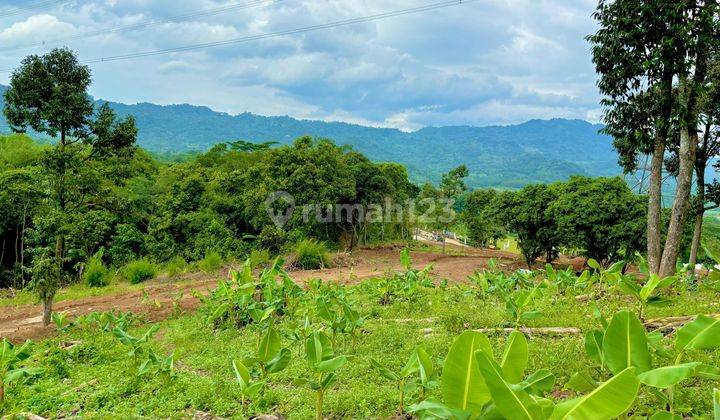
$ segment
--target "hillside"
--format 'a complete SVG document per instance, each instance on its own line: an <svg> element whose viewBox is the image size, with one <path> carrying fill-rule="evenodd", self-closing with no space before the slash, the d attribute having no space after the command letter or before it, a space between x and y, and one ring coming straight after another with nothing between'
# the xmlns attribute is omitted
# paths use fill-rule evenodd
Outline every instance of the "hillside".
<svg viewBox="0 0 720 420"><path fill-rule="evenodd" d="M429 127L413 132L405 132L395 129L368 127L346 123L300 120L285 116L269 117L247 113L232 115L214 111L206 107L187 105L162 106L148 103L130 105L110 102L111 106L121 115L135 114L140 132L138 144L152 151L165 152L203 151L220 142L239 139L258 142L271 140L286 144L303 135L331 138L339 144L349 145L377 161L395 161L405 164L415 182L437 181L442 173L460 164L467 164L471 172L469 184L474 187L516 188L531 182L548 182L564 179L573 174L600 176L620 174L610 139L598 133L601 126L578 120L534 120L518 125L478 127L465 126ZM4 120L0 115L0 131L9 131Z"/></svg>

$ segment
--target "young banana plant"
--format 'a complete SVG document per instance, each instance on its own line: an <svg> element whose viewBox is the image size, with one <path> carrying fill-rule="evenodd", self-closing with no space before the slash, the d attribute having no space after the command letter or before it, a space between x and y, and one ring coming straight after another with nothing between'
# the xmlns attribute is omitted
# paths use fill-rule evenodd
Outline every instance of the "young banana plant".
<svg viewBox="0 0 720 420"><path fill-rule="evenodd" d="M662 412L657 415L662 415L666 418L680 419L684 417L676 414L675 388L680 382L693 377L703 377L716 380L720 378L720 371L717 367L698 362L681 362L688 351L707 350L714 350L720 347L720 320L703 315L700 315L694 320L686 324L676 331L673 346L675 357L673 365L659 367L642 373L638 375L641 383L665 392L654 392L667 406L669 412Z"/></svg>
<svg viewBox="0 0 720 420"><path fill-rule="evenodd" d="M57 330L63 332L67 332L73 324L65 312L53 312L51 318L56 327Z"/></svg>
<svg viewBox="0 0 720 420"><path fill-rule="evenodd" d="M141 357L147 357L149 352L146 345L154 334L158 331L159 327L155 325L148 330L141 336L139 338L129 334L120 327L116 327L113 329L113 333L118 340L124 345L131 348L127 356L133 357L133 364L136 369L137 375L141 376L141 368L145 362L141 362Z"/></svg>
<svg viewBox="0 0 720 420"><path fill-rule="evenodd" d="M143 376L151 374L158 374L163 377L166 382L172 378L174 373L174 353L167 357L159 355L152 350L149 350L145 359L139 364L137 372L137 376Z"/></svg>
<svg viewBox="0 0 720 420"><path fill-rule="evenodd" d="M251 376L249 370L243 362L239 360L232 360L232 366L235 377L238 384L241 398L241 404L244 408L247 399L252 398L260 391L265 384L265 381L254 381Z"/></svg>
<svg viewBox="0 0 720 420"><path fill-rule="evenodd" d="M483 300L487 297L490 287L489 283L487 278L483 272L476 271L473 275L467 277L474 286L475 296Z"/></svg>
<svg viewBox="0 0 720 420"><path fill-rule="evenodd" d="M549 371L541 370L528 376L524 374L528 361L527 341L520 331L511 332L500 362L495 360L491 344L485 335L467 330L454 341L445 360L441 382L443 402L425 401L411 408L411 412L417 413L423 418L455 418L459 419L478 418L543 419L615 418L625 413L635 400L640 385L634 367L627 368L606 382L597 385L593 391L585 395L556 404L542 395L553 389L555 378Z"/></svg>
<svg viewBox="0 0 720 420"><path fill-rule="evenodd" d="M672 276L661 279L657 274L651 274L644 285L639 285L634 277L621 275L619 285L622 291L632 296L636 299L638 306L638 316L642 321L645 311L648 306L660 306L668 304L669 300L657 294L656 292L668 287L677 282L677 277Z"/></svg>
<svg viewBox="0 0 720 420"><path fill-rule="evenodd" d="M593 271L590 279L601 285L615 286L620 280L622 275L623 269L626 265L626 261L618 261L606 269L603 268L599 262L592 258L588 258L587 264Z"/></svg>
<svg viewBox="0 0 720 420"><path fill-rule="evenodd" d="M287 367L291 359L291 351L287 348L283 348L280 335L270 327L260 341L255 356L246 360L246 366L256 365L260 370L262 379L266 379L268 374L278 373Z"/></svg>
<svg viewBox="0 0 720 420"><path fill-rule="evenodd" d="M364 324L365 318L360 316L358 311L353 308L347 300L341 299L337 299L319 298L316 304L316 311L321 320L327 325L331 332L331 341L333 346L336 347L336 339L338 334L349 334L352 339L353 348L355 348L357 337L357 332Z"/></svg>
<svg viewBox="0 0 720 420"><path fill-rule="evenodd" d="M417 347L403 367L399 372L395 372L385 367L376 360L371 358L371 365L375 369L384 377L396 383L399 393L399 414L404 414L404 406L405 396L408 392L412 392L418 385L422 388L423 398L425 389L430 386L430 382L434 379L435 373L433 364L426 352L422 347ZM419 377L414 377L416 373Z"/></svg>
<svg viewBox="0 0 720 420"><path fill-rule="evenodd" d="M315 331L306 339L306 360L310 369L315 376L316 380L299 379L295 382L299 384L306 383L316 392L316 420L323 420L323 405L325 394L333 385L337 380L336 371L345 364L348 360L346 356L335 356L331 341L326 334L320 331Z"/></svg>
<svg viewBox="0 0 720 420"><path fill-rule="evenodd" d="M614 315L604 329L589 332L586 336L585 346L588 356L610 372L617 375L631 366L640 383L648 386L649 392L664 402L668 410L657 414L659 418L677 418L674 396L675 387L681 382L692 377L703 377L720 380L720 369L700 362L681 362L687 350L706 350L720 348L720 320L701 315L691 322L685 325L676 332L674 344L675 360L672 365L653 367L650 349L654 346L663 347L661 342L652 343L656 336L645 333L643 325L635 314L629 311L621 311ZM566 386L577 391L592 391L598 384L588 372L579 372L574 375ZM660 349L665 354L672 354L666 349Z"/></svg>
<svg viewBox="0 0 720 420"><path fill-rule="evenodd" d="M533 302L542 295L541 287L545 285L542 283L537 283L532 289L523 289L512 292L501 291L501 295L506 303L506 312L511 320L512 326L517 327L522 326L524 322L532 320L541 315L540 311L530 309Z"/></svg>
<svg viewBox="0 0 720 420"><path fill-rule="evenodd" d="M32 342L28 340L22 346L16 347L6 339L4 337L0 344L0 405L4 402L6 387L19 380L27 377L39 374L42 370L38 368L25 368L21 367L21 363L26 360L31 356L31 351Z"/></svg>

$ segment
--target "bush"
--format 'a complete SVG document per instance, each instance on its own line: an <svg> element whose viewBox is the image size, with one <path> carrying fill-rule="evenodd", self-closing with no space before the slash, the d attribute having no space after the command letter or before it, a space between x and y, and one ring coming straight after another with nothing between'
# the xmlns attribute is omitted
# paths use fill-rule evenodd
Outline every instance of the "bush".
<svg viewBox="0 0 720 420"><path fill-rule="evenodd" d="M304 239L297 244L295 248L296 258L296 264L305 269L313 269L326 268L331 266L331 262L330 255L324 242L320 242L314 239Z"/></svg>
<svg viewBox="0 0 720 420"><path fill-rule="evenodd" d="M111 277L109 270L104 264L102 260L102 251L89 258L85 266L83 274L83 278L87 285L91 287L103 287L109 285Z"/></svg>
<svg viewBox="0 0 720 420"><path fill-rule="evenodd" d="M144 259L133 261L125 266L122 271L122 275L132 284L137 284L155 277L158 271L156 265L149 261Z"/></svg>
<svg viewBox="0 0 720 420"><path fill-rule="evenodd" d="M206 254L204 258L198 262L198 268L205 273L209 273L220 269L223 265L223 259L221 255L214 251Z"/></svg>
<svg viewBox="0 0 720 420"><path fill-rule="evenodd" d="M168 277L172 278L184 273L186 271L188 264L185 259L181 256L177 255L168 261L165 265L165 270L168 276Z"/></svg>
<svg viewBox="0 0 720 420"><path fill-rule="evenodd" d="M261 268L265 267L269 265L271 259L270 252L266 249L254 249L250 254L248 258L250 260L250 264L252 268Z"/></svg>

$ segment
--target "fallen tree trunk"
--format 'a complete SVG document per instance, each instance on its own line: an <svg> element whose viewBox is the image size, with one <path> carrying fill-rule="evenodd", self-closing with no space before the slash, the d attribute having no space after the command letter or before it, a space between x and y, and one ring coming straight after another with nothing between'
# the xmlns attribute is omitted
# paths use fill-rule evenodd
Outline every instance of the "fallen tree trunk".
<svg viewBox="0 0 720 420"><path fill-rule="evenodd" d="M656 331L667 332L671 332L681 327L687 323L692 321L697 318L697 315L690 315L688 316L677 316L653 319L645 322L644 325L646 329L650 329ZM707 314L706 316L713 318L720 319L720 314Z"/></svg>
<svg viewBox="0 0 720 420"><path fill-rule="evenodd" d="M578 335L582 334L582 330L574 327L522 327L517 329L513 328L489 328L473 329L472 331L488 334L493 334L510 333L516 330L520 331L529 336L536 335ZM431 328L425 328L420 331L425 335L430 335L434 330Z"/></svg>
<svg viewBox="0 0 720 420"><path fill-rule="evenodd" d="M490 328L474 329L473 331L484 333L509 333L513 331L518 330L528 335L577 335L582 334L582 330L574 327L521 327L519 328Z"/></svg>

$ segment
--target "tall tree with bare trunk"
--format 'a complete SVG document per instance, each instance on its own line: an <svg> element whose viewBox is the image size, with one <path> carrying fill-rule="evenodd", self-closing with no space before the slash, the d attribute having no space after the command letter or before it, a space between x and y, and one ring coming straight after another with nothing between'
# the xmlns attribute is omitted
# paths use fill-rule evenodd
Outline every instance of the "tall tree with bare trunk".
<svg viewBox="0 0 720 420"><path fill-rule="evenodd" d="M587 39L592 43L593 61L600 76L598 85L604 97L606 132L614 136L614 144L620 155L620 162L627 172L636 170L641 155L651 155L651 163L648 196L648 220L647 229L648 261L650 272L666 276L673 274L680 247L690 194L698 144L698 128L700 124L699 99L706 83L709 56L718 41L718 5L716 1L681 0L658 2L651 2L640 0L601 0L594 15L601 28ZM677 184L665 242L662 244L662 198L661 194L663 162L674 132L679 136Z"/></svg>
<svg viewBox="0 0 720 420"><path fill-rule="evenodd" d="M701 243L702 228L704 215L706 211L720 207L720 185L715 179L710 183L706 182L706 172L707 166L713 158L720 154L720 61L716 53L709 67L708 76L708 83L701 99L701 122L703 127L698 146L695 167L696 195L693 205L694 227L689 260L689 266L694 266L697 262L698 253Z"/></svg>

